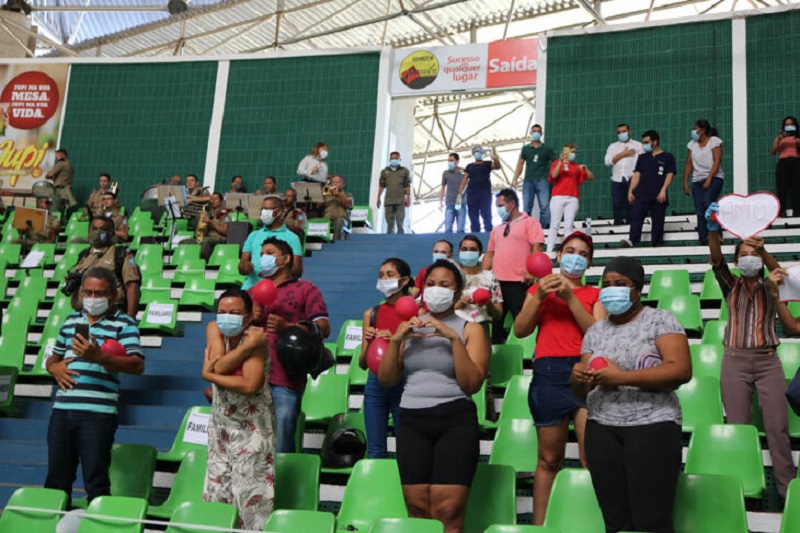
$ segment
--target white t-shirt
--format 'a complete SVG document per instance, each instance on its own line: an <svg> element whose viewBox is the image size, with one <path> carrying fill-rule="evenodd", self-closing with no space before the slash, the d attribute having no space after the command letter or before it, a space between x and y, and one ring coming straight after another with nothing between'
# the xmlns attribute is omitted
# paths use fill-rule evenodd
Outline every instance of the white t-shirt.
<svg viewBox="0 0 800 533"><path fill-rule="evenodd" d="M633 173L638 156L644 153L641 142L630 140L626 142L617 141L609 145L604 159L606 166L612 167L612 172L611 181L620 183L625 179L630 179ZM632 156L619 159L615 165L612 161L613 157L627 149L633 149L636 153Z"/></svg>
<svg viewBox="0 0 800 533"><path fill-rule="evenodd" d="M324 183L327 181L328 169L327 162L319 160L310 153L301 160L296 173L303 178L308 178L316 182ZM317 172L313 172L315 168Z"/></svg>
<svg viewBox="0 0 800 533"><path fill-rule="evenodd" d="M714 136L710 138L705 147L700 147L699 142L693 140L688 143L687 147L691 153L693 171L692 182L698 182L706 179L714 162L712 150L723 145L721 138ZM723 172L720 164L720 167L714 176L724 180Z"/></svg>

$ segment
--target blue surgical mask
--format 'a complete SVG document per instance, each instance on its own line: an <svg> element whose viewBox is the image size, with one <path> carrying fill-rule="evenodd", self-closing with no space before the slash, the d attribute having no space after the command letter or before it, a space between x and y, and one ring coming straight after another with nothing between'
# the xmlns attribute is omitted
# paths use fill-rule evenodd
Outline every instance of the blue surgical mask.
<svg viewBox="0 0 800 533"><path fill-rule="evenodd" d="M506 210L505 206L501 206L497 207L498 216L499 216L501 220L505 222L509 217L510 213Z"/></svg>
<svg viewBox="0 0 800 533"><path fill-rule="evenodd" d="M432 256L432 262L437 262L435 261L440 260L447 259L447 255L442 253L433 253Z"/></svg>
<svg viewBox="0 0 800 533"><path fill-rule="evenodd" d="M560 265L561 273L570 278L575 279L579 279L585 272L588 267L588 260L579 254L562 254Z"/></svg>
<svg viewBox="0 0 800 533"><path fill-rule="evenodd" d="M398 159L392 159L389 161L389 165L394 168L398 167L400 164L400 160Z"/></svg>
<svg viewBox="0 0 800 533"><path fill-rule="evenodd" d="M260 262L260 275L263 277L270 277L276 273L280 267L276 263L276 257L269 255L261 255Z"/></svg>
<svg viewBox="0 0 800 533"><path fill-rule="evenodd" d="M630 137L628 132L618 133L618 140L621 142L626 142L628 141Z"/></svg>
<svg viewBox="0 0 800 533"><path fill-rule="evenodd" d="M478 251L460 251L459 254L459 260L461 264L467 267L473 267L477 265L479 260L480 254Z"/></svg>
<svg viewBox="0 0 800 533"><path fill-rule="evenodd" d="M653 145L651 144L644 144L642 145L644 153L651 153L653 150Z"/></svg>
<svg viewBox="0 0 800 533"><path fill-rule="evenodd" d="M483 159L483 153L481 152L476 152L474 155L475 160L480 161Z"/></svg>
<svg viewBox="0 0 800 533"><path fill-rule="evenodd" d="M454 161L449 161L448 164L448 169L451 171L455 170L457 165L456 164Z"/></svg>
<svg viewBox="0 0 800 533"><path fill-rule="evenodd" d="M532 141L537 142L541 140L541 136L543 135L539 132L533 132L531 135L531 137Z"/></svg>
<svg viewBox="0 0 800 533"><path fill-rule="evenodd" d="M574 162L576 158L576 154L575 152L571 152L569 156L569 160L570 162Z"/></svg>
<svg viewBox="0 0 800 533"><path fill-rule="evenodd" d="M795 132L796 130L796 126L792 125L786 125L783 129L787 132Z"/></svg>
<svg viewBox="0 0 800 533"><path fill-rule="evenodd" d="M763 262L760 256L743 256L738 258L737 263L743 277L754 277L762 274L763 270Z"/></svg>
<svg viewBox="0 0 800 533"><path fill-rule="evenodd" d="M241 315L227 314L217 314L216 322L218 327L223 335L228 338L237 336L243 332L243 318Z"/></svg>
<svg viewBox="0 0 800 533"><path fill-rule="evenodd" d="M601 290L599 295L600 301L609 314L614 315L621 315L628 311L633 305L630 299L630 287L606 287Z"/></svg>
<svg viewBox="0 0 800 533"><path fill-rule="evenodd" d="M696 130L692 130L691 132L691 136L692 140L697 141L701 140L700 139L700 136Z"/></svg>

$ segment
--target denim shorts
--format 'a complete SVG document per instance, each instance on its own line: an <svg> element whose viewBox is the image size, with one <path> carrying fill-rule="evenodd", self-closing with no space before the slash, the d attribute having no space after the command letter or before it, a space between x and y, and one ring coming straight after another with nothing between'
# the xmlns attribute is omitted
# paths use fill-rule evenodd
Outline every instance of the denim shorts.
<svg viewBox="0 0 800 533"><path fill-rule="evenodd" d="M574 357L541 357L533 361L533 377L529 388L528 399L529 406L535 426L552 426L560 423L577 409L586 406L574 394L570 385L570 376L573 366L580 361L580 356Z"/></svg>

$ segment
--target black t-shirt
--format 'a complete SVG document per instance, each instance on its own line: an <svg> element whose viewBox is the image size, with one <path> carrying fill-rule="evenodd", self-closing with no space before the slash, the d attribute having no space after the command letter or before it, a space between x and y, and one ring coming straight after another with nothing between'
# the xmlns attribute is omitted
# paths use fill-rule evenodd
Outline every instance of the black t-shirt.
<svg viewBox="0 0 800 533"><path fill-rule="evenodd" d="M640 173L639 182L634 194L637 200L651 200L656 199L666 179L667 175L676 173L676 164L674 156L670 153L665 151L655 155L645 153L638 156L634 171Z"/></svg>
<svg viewBox="0 0 800 533"><path fill-rule="evenodd" d="M482 161L469 164L464 170L469 176L467 184L468 197L472 194L478 194L487 193L491 194L491 181L492 161Z"/></svg>

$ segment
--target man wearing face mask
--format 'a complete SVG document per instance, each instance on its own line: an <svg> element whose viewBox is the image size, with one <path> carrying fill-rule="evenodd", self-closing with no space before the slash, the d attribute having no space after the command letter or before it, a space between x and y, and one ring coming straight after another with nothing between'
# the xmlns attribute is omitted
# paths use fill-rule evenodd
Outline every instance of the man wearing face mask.
<svg viewBox="0 0 800 533"><path fill-rule="evenodd" d="M12 239L11 242L16 244L25 243L27 247L35 243L55 243L58 235L61 230L61 224L51 211L52 201L47 197L40 197L36 199L36 209L47 210L46 221L44 231L34 231L30 229L22 230L18 230L20 235L19 239Z"/></svg>
<svg viewBox="0 0 800 533"><path fill-rule="evenodd" d="M301 244L297 235L286 227L283 221L284 211L285 211L283 202L278 196L269 196L262 201L261 220L263 227L251 233L244 244L238 269L241 274L248 276L241 288L246 291L260 280L257 269L255 265L260 265L262 244L268 237L275 237L288 243L292 250L294 258L291 267L292 274L296 277L301 277L303 272L302 256L303 252Z"/></svg>
<svg viewBox="0 0 800 533"><path fill-rule="evenodd" d="M621 123L616 128L618 140L608 146L605 156L605 166L612 167L611 184L611 191L614 225L621 225L627 223L630 206L627 199L630 182L638 156L643 153L642 144L631 139L630 129L627 124Z"/></svg>
<svg viewBox="0 0 800 533"><path fill-rule="evenodd" d="M291 272L289 267L292 263L293 249L285 240L273 236L266 239L260 252L260 267L258 279L271 279L276 287L276 296L272 303L262 308L260 315L260 323L266 330L270 347L269 382L274 402L277 425L276 432L276 449L278 453L295 451L294 437L303 393L307 383L307 376L289 375L278 359L277 342L282 332L287 328L301 322L315 322L324 338L330 334L330 328L327 309L321 293L317 287L309 281L297 279Z"/></svg>
<svg viewBox="0 0 800 533"><path fill-rule="evenodd" d="M632 206L629 217L630 227L629 240L620 241L623 246L638 246L641 240L641 234L645 216L650 215L652 222L651 242L654 247L662 246L666 209L669 204L667 193L676 172L675 158L672 154L661 149L659 134L654 130L647 130L642 137L642 144L644 153L638 157L630 183L628 195L628 201Z"/></svg>
<svg viewBox="0 0 800 533"><path fill-rule="evenodd" d="M435 242L433 246L432 255L432 262L442 259L452 259L454 250L453 244L447 240L443 239ZM413 298L422 298L425 286L425 279L427 271L427 267L423 267L419 272L415 280L414 285L411 289L410 294Z"/></svg>
<svg viewBox="0 0 800 533"><path fill-rule="evenodd" d="M776 259L766 251L762 237L752 236L736 244L733 264L739 268L741 276L731 274L721 250L719 222L711 219L711 214L719 212L719 205L714 201L705 213L712 267L725 299L728 315L723 341L724 350L720 380L722 397L728 424L752 424L753 388L757 392L773 467L777 493L785 500L788 483L796 476L788 430L788 409L785 397L786 383L781 363L776 350L779 341L776 330L777 305L768 281L764 276L764 267L771 271L781 268Z"/></svg>
<svg viewBox="0 0 800 533"><path fill-rule="evenodd" d="M284 203L286 211L286 215L284 217L284 222L289 229L293 231L302 239L304 234L304 230L307 218L303 210L296 205L297 197L297 191L293 188L288 188L285 193L284 198Z"/></svg>
<svg viewBox="0 0 800 533"><path fill-rule="evenodd" d="M93 267L84 272L80 289L83 310L70 314L60 329L52 355L45 361L45 368L53 376L58 387L48 429L48 471L44 486L71 494L77 466L80 461L89 503L96 497L110 494L109 468L111 460L111 450L118 421L117 408L120 384L118 373L141 374L144 369L144 356L136 323L114 305L117 283L112 271L101 267ZM116 341L124 347L125 355L111 355L102 351L103 344L110 340Z"/></svg>
<svg viewBox="0 0 800 533"><path fill-rule="evenodd" d="M440 211L444 206L445 212L444 233L452 233L453 229L453 223L457 221L457 231L462 234L465 230L467 206L466 203L466 192L459 196L458 193L461 182L463 178L463 173L458 165L460 157L457 153L451 153L448 157L448 170L444 171L442 177L442 186L440 192Z"/></svg>
<svg viewBox="0 0 800 533"><path fill-rule="evenodd" d="M349 218L349 213L353 206L353 195L345 191L345 181L343 177L339 176L335 176L331 179L330 188L330 193L324 197L324 205L323 218L330 220L333 232L333 241L342 240L344 227Z"/></svg>
<svg viewBox="0 0 800 533"><path fill-rule="evenodd" d="M387 234L393 234L396 223L398 235L404 233L405 208L409 207L411 195L410 188L411 181L409 169L401 165L400 152L391 152L389 165L381 171L377 196L377 208L381 209L381 196L385 190L386 194L383 202L387 227Z"/></svg>
<svg viewBox="0 0 800 533"><path fill-rule="evenodd" d="M549 205L550 201L550 187L547 179L551 165L557 159L552 148L541 142L542 136L542 127L538 124L534 124L531 129L531 142L523 147L519 159L512 182L512 189L517 190L519 177L525 165L525 176L523 182L523 212L532 216L534 198L538 198L538 203L540 214L540 221L543 228L548 228L550 221Z"/></svg>
<svg viewBox="0 0 800 533"><path fill-rule="evenodd" d="M116 278L115 297L115 304L134 319L139 306L141 278L132 253L128 252L127 247L115 245L115 228L113 220L104 216L100 216L93 219L90 225L89 238L91 248L85 250L80 253L76 264L69 275L76 273L81 274L93 267L104 267L115 273ZM73 309L80 309L79 293L76 291L71 293Z"/></svg>

